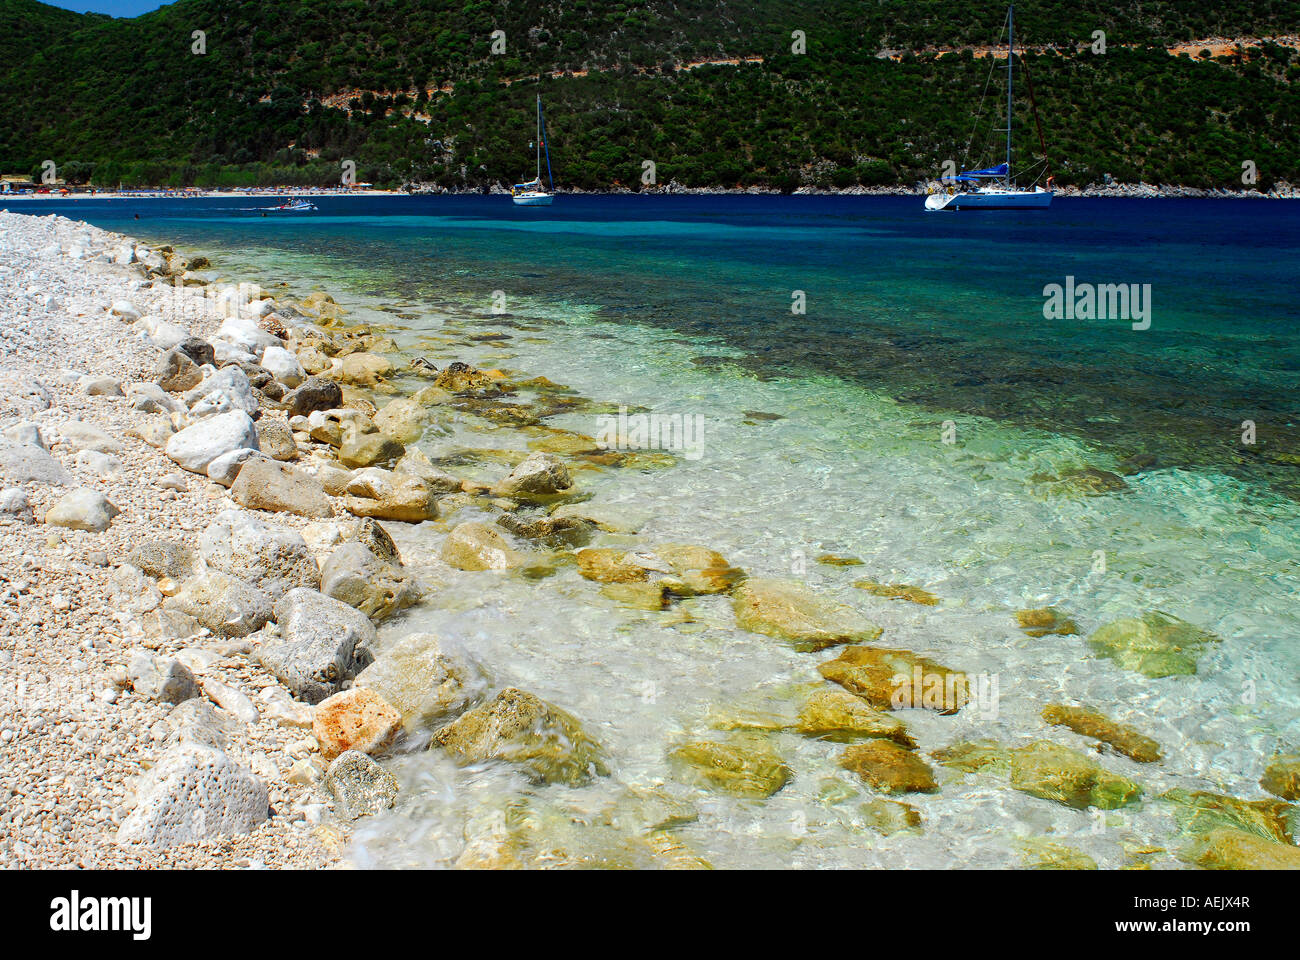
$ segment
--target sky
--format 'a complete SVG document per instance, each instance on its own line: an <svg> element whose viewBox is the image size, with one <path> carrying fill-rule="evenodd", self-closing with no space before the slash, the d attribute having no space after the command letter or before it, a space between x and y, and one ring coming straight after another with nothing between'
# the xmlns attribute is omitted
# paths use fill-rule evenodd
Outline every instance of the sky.
<svg viewBox="0 0 1300 960"><path fill-rule="evenodd" d="M118 17L132 17L158 8L165 5L164 0L41 0L51 5L79 12L93 12L109 14Z"/></svg>

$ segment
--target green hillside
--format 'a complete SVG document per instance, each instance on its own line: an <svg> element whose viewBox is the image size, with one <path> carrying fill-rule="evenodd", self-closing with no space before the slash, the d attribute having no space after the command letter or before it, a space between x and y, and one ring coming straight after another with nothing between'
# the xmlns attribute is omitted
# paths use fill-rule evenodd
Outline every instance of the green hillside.
<svg viewBox="0 0 1300 960"><path fill-rule="evenodd" d="M903 0L752 0L746 3L444 0L183 0L133 20L74 14L29 0L0 0L0 171L29 172L51 158L72 181L143 184L335 183L344 159L356 160L360 178L388 185L415 179L460 189L510 182L530 168L534 96L541 90L547 106L556 177L562 187L637 186L644 159L656 161L659 183L675 180L688 186L839 187L912 183L938 173L947 158L960 163L993 61L961 52L938 57L926 49L998 42L1004 14L1002 5ZM1239 187L1242 160L1255 160L1265 190L1277 180L1300 182L1300 61L1293 46L1268 45L1216 58L1170 55L1167 46L1210 37L1266 37L1300 33L1300 3L1265 0L1216 3L1213 12L1171 0L1113 2L1044 0L1017 4L1017 36L1028 44L1061 48L1026 56L1057 181L1082 185L1102 179ZM1027 101L1017 106L1016 151L1026 158L1039 152ZM990 95L970 162L996 159L979 151L1000 121L998 95ZM1106 55L1075 50L1099 29L1107 33ZM506 54L490 54L493 30L505 31ZM795 29L807 36L807 54L790 53ZM206 32L206 55L191 53L195 29ZM680 67L729 58L762 62ZM899 60L880 57L884 50L908 50Z"/></svg>

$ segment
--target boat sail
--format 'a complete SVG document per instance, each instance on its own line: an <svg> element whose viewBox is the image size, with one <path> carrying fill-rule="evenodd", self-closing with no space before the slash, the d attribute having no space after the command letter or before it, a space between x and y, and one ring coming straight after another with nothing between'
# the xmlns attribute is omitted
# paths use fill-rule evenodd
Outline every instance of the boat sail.
<svg viewBox="0 0 1300 960"><path fill-rule="evenodd" d="M925 207L927 211L970 209L1040 209L1049 207L1053 196L1052 177L1047 175L1045 187L1037 184L1027 188L1019 188L1012 173L1012 135L1014 68L1014 7L1008 7L1007 22L1008 37L1006 158L1003 163L988 168L964 171L954 176L942 178L945 187L944 191L926 196ZM1046 153L1035 105L1034 116L1043 152L1044 172L1046 172ZM1030 90L1032 102L1032 81Z"/></svg>
<svg viewBox="0 0 1300 960"><path fill-rule="evenodd" d="M512 190L513 202L517 205L539 206L552 204L554 184L549 157L549 148L546 143L545 128L540 93L537 98L536 176L533 180L513 185ZM552 192L548 192L543 185L540 174L541 166L541 157L544 150L546 155L547 179L551 183Z"/></svg>

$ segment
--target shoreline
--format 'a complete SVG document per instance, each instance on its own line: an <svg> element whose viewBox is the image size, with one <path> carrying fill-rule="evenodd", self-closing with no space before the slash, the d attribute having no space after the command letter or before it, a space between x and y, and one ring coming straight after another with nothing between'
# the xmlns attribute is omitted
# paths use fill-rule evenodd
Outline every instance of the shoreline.
<svg viewBox="0 0 1300 960"><path fill-rule="evenodd" d="M212 264L73 221L0 213L0 293L15 306L4 333L2 528L22 552L1 562L0 675L26 683L3 687L5 746L27 759L0 779L12 827L0 850L22 865L340 867L357 822L344 815L356 802L372 814L387 810L383 770L438 724L490 708L512 719L525 709L578 745L584 720L525 691L502 700L483 679L509 664L475 662L471 652L414 638L399 611L419 609L419 584L431 587L425 602L440 607L483 597L493 576L532 581L577 564L583 603L644 611L659 624L682 622L682 596L735 606L734 628L763 643L793 639L825 654L798 653L799 674L813 680L811 704L848 709L827 671L848 635L864 640L871 626L818 590L746 576L710 547L643 541L614 502L579 499L588 478L616 465L672 466L659 454L595 449L592 438L545 423L557 411L599 412L600 404L531 372L462 366L477 314L401 349L390 335L411 326L353 323L327 293L267 298L258 289L221 316ZM221 768L221 788L265 796L274 816L205 828L183 843L135 813L192 809L194 799L145 774L198 757ZM462 412L484 418L535 453L430 463L415 447L425 429ZM491 818L469 817L445 860L459 867L536 867L525 827L505 829ZM940 601L917 586L879 583L869 589L893 603L883 615L891 656L918 657L896 645L934 648L918 615ZM762 765L761 791L778 792L792 772L776 755L709 737L674 749L674 762L696 771L719 764ZM887 708L820 723L866 724L868 742L911 743L911 730L931 758L948 736L921 710L902 721ZM322 642L279 604L291 583L312 595L311 621L333 616L389 674L366 682L357 649ZM665 827L621 836L633 866L705 866L688 842ZM205 465L171 444L175 433L241 413L256 411L255 435L241 432ZM409 642L451 682L451 700L431 705L394 679L393 648ZM106 496L120 512L100 531L63 527L47 513L78 485ZM546 783L583 783L605 760L593 752L532 755ZM292 381L327 376L340 390L306 413L284 409ZM379 758L370 783L353 784L325 758L327 744ZM609 784L636 812L691 803L663 789L628 786L611 775ZM507 766L510 750L448 737L436 745L463 760ZM811 634L762 616L764 596L803 609L817 625ZM1044 769L1088 759L1066 739L1047 750L1014 749ZM1061 641L1077 632L1074 623L1045 608L1020 625ZM920 818L909 804L876 800L885 817ZM426 351L436 369L393 365L412 350ZM836 769L806 756L794 765L802 778ZM1278 857L1294 852L1272 846L1221 855ZM213 349L209 371L176 355ZM369 723L364 738L340 732L359 716ZM1133 732L1102 718L1108 736L1123 739ZM937 655L962 665L963 649L949 645ZM1050 736L1045 729L1025 726L1010 736ZM892 753L925 767L913 746ZM1105 769L1108 784L1131 789L1124 777ZM129 820L134 844L113 842ZM883 775L863 756L859 776ZM1196 644L1216 640L1184 623ZM1086 855L1062 846L1046 859ZM1162 783L1167 771L1150 770L1140 778ZM1111 629L1118 657L1128 639ZM570 865L591 865L575 847ZM422 531L446 533L439 548ZM481 348L501 336L477 332ZM143 549L154 539L182 547ZM43 765L58 775L31 781ZM374 518L392 540L363 523Z"/></svg>

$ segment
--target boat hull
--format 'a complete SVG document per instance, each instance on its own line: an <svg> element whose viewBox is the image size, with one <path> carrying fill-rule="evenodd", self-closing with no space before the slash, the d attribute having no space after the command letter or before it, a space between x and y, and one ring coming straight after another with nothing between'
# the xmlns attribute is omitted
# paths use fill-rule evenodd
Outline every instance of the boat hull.
<svg viewBox="0 0 1300 960"><path fill-rule="evenodd" d="M932 194L926 198L925 207L929 211L969 209L996 210L1043 209L1050 206L1053 196L1053 191L1037 188L1031 191L994 190L965 192L952 194Z"/></svg>
<svg viewBox="0 0 1300 960"><path fill-rule="evenodd" d="M549 194L523 194L512 197L514 204L526 206L548 206L552 204L553 196Z"/></svg>

